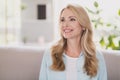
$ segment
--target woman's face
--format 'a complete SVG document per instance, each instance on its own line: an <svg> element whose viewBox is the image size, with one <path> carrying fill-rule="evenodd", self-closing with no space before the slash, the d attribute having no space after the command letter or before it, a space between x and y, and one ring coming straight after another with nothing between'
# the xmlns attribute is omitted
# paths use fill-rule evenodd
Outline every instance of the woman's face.
<svg viewBox="0 0 120 80"><path fill-rule="evenodd" d="M61 29L60 27L62 35L62 36L67 39L78 38L80 38L82 29L79 23L77 18L72 12L70 9L64 9L64 10L61 15L60 18L60 23Z"/></svg>

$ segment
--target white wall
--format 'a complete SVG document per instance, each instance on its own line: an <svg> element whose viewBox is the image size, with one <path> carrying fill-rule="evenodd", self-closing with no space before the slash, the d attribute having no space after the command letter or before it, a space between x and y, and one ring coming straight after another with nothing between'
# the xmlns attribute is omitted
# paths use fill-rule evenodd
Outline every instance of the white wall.
<svg viewBox="0 0 120 80"><path fill-rule="evenodd" d="M21 4L22 2L26 7L26 9L22 11L22 23L21 34L22 38L26 38L28 43L31 42L29 43L33 42L33 43L38 41L39 37L40 37L44 38L45 42L51 42L53 39L53 32L54 34L53 29L53 18L52 14L53 16L52 10L53 12L52 5L52 1L48 0L22 0ZM46 4L46 20L38 20L37 17L37 5L39 4Z"/></svg>
<svg viewBox="0 0 120 80"><path fill-rule="evenodd" d="M52 41L54 36L53 35L53 26L51 22L44 21L40 21L36 20L37 21L33 20L35 21L24 21L22 24L23 27L25 27L21 29L23 37L23 38L27 38L27 42L37 42L39 38L44 38L45 42L49 42Z"/></svg>

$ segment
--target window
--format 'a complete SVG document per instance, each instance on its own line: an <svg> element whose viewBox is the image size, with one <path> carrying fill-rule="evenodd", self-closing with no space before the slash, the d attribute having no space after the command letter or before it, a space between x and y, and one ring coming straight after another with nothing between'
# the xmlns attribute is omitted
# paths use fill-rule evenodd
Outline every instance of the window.
<svg viewBox="0 0 120 80"><path fill-rule="evenodd" d="M19 29L20 31L20 0L0 0L0 45L3 44L3 45L6 44L10 44L14 42L14 43L19 41L20 33Z"/></svg>

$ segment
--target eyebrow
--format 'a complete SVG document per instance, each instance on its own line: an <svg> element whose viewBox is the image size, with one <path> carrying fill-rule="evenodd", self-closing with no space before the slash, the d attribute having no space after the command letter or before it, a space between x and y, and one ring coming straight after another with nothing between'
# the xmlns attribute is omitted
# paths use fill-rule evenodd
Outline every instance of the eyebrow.
<svg viewBox="0 0 120 80"><path fill-rule="evenodd" d="M76 16L69 16L69 18L74 18L72 17L76 18Z"/></svg>
<svg viewBox="0 0 120 80"><path fill-rule="evenodd" d="M70 16L67 18L74 18L72 17L76 18L76 16ZM63 18L65 17L61 17L59 18Z"/></svg>

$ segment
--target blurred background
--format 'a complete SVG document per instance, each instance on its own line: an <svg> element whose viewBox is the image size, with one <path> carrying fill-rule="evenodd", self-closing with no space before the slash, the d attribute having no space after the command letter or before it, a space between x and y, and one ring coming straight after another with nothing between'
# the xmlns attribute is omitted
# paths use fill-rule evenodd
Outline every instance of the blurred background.
<svg viewBox="0 0 120 80"><path fill-rule="evenodd" d="M98 48L99 47L105 49L107 49L120 50L120 0L0 0L0 46L3 45L19 45L36 46L45 45L53 42L58 40L60 38L58 30L59 26L58 24L59 14L62 8L63 8L68 4L79 4L83 6L85 8L89 15L91 20L94 31L94 40Z"/></svg>

